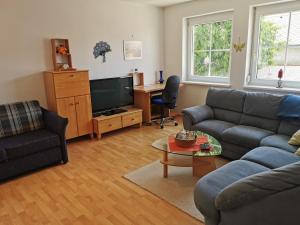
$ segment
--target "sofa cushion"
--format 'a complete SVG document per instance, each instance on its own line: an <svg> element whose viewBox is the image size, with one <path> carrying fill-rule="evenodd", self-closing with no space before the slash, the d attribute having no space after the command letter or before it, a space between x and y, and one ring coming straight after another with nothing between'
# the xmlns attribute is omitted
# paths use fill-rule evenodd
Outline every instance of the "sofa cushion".
<svg viewBox="0 0 300 225"><path fill-rule="evenodd" d="M272 169L284 166L293 163L300 161L300 157L296 155L278 148L270 147L259 147L252 150L245 155L240 159L245 160L246 160L260 164L271 169Z"/></svg>
<svg viewBox="0 0 300 225"><path fill-rule="evenodd" d="M206 100L206 104L212 107L217 108L229 110L237 112L241 112L243 111L244 101L246 94L246 92L238 90L229 89L211 88L208 91Z"/></svg>
<svg viewBox="0 0 300 225"><path fill-rule="evenodd" d="M260 142L260 146L268 146L282 149L287 151L293 153L297 150L297 147L292 145L288 144L290 137L285 135L275 134L276 135L272 135L265 138Z"/></svg>
<svg viewBox="0 0 300 225"><path fill-rule="evenodd" d="M218 120L222 120L233 123L238 124L240 123L240 120L242 115L241 113L228 110L216 108L213 109L214 113L214 119Z"/></svg>
<svg viewBox="0 0 300 225"><path fill-rule="evenodd" d="M278 130L278 133L281 134L282 134L286 135L291 136L297 131L300 129L300 120L282 120L280 123Z"/></svg>
<svg viewBox="0 0 300 225"><path fill-rule="evenodd" d="M221 135L223 132L225 130L231 127L235 126L235 124L229 122L218 120L206 120L192 126L192 130L199 130L213 136L214 137L220 140Z"/></svg>
<svg viewBox="0 0 300 225"><path fill-rule="evenodd" d="M42 109L41 109L38 101L27 101L23 102L19 102L8 104L0 105L0 138L6 137L14 135L23 134L23 133L40 129L44 127Z"/></svg>
<svg viewBox="0 0 300 225"><path fill-rule="evenodd" d="M238 160L230 163L216 170L201 178L196 185L194 196L194 200L197 207L205 217L214 218L216 219L216 225L218 220L219 214L215 206L215 200L217 196L224 188L237 181L248 176L269 170L268 168L258 164L249 161L243 160Z"/></svg>
<svg viewBox="0 0 300 225"><path fill-rule="evenodd" d="M238 125L225 130L221 136L223 141L234 144L250 148L253 148L258 147L262 139L266 137L274 134L273 132L266 130L254 127L239 125Z"/></svg>
<svg viewBox="0 0 300 225"><path fill-rule="evenodd" d="M251 148L245 147L230 143L224 142L225 141L220 141L220 143L222 147L222 156L228 159L233 160L237 160L241 158L241 157L253 149Z"/></svg>
<svg viewBox="0 0 300 225"><path fill-rule="evenodd" d="M8 161L9 160L14 159L32 154L46 150L55 147L60 146L60 139L58 135L49 131L45 129L29 132L19 135L4 138L0 139L0 144L1 148L5 149Z"/></svg>
<svg viewBox="0 0 300 225"><path fill-rule="evenodd" d="M246 96L245 101L243 112L248 115L256 116L269 119L278 120L277 113L279 109L280 103L284 96L272 94L261 92L248 92Z"/></svg>
<svg viewBox="0 0 300 225"><path fill-rule="evenodd" d="M243 125L256 127L274 132L277 132L279 125L279 120L276 120L264 118L256 116L254 116L243 114L241 118L240 124Z"/></svg>

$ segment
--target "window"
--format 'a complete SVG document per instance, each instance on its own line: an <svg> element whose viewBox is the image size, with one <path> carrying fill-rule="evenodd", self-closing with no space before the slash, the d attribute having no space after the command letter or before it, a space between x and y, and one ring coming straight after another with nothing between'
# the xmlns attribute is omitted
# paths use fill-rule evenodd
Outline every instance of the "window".
<svg viewBox="0 0 300 225"><path fill-rule="evenodd" d="M300 3L285 3L275 5L260 7L256 8L253 44L250 78L250 84L277 86L278 73L281 68L284 71L283 82L284 87L300 87L300 17Z"/></svg>
<svg viewBox="0 0 300 225"><path fill-rule="evenodd" d="M188 80L193 81L212 82L225 83L229 83L230 72L232 37L232 12L223 12L225 13L220 13L189 19L188 24L188 67L187 71L188 75Z"/></svg>

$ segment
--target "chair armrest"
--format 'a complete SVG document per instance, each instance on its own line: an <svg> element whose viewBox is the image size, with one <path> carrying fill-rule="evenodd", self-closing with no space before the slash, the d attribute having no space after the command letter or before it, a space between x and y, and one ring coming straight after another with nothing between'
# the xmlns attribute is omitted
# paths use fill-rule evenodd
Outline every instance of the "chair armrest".
<svg viewBox="0 0 300 225"><path fill-rule="evenodd" d="M65 135L66 129L68 123L68 119L60 116L57 113L49 111L43 108L42 107L43 117L44 121L46 129L47 129L59 135L61 143L62 153L63 162L66 163L68 160L67 152Z"/></svg>
<svg viewBox="0 0 300 225"><path fill-rule="evenodd" d="M289 190L300 186L300 161L280 168L257 174L247 177L236 182L230 185L223 190L217 197L215 201L216 208L222 211L226 211L238 208L250 204L254 202L275 194Z"/></svg>
<svg viewBox="0 0 300 225"><path fill-rule="evenodd" d="M202 121L210 119L213 119L214 116L213 111L210 106L205 105L201 105L203 106L196 106L184 109L182 112L184 116L186 116L190 120L192 125L195 124L196 124Z"/></svg>

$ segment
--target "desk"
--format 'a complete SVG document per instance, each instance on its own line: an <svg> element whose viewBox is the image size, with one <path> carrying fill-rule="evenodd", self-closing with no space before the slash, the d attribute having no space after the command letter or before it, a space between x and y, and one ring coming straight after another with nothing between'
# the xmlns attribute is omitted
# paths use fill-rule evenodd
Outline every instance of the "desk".
<svg viewBox="0 0 300 225"><path fill-rule="evenodd" d="M135 107L139 108L143 110L143 122L147 123L151 123L151 121L154 116L152 114L151 97L156 94L160 94L164 88L165 86L165 84L154 84L152 85L135 86L134 89L134 101Z"/></svg>
<svg viewBox="0 0 300 225"><path fill-rule="evenodd" d="M153 114L152 112L151 99L152 96L157 95L161 93L165 87L165 84L154 84L150 85L136 86L134 88L134 97L135 107L139 108L143 110L143 122L147 123L151 123L151 122L153 118L157 118L159 116L158 114L154 115ZM166 110L165 115L165 116L169 116L170 112L170 110ZM181 88L182 84L180 84Z"/></svg>

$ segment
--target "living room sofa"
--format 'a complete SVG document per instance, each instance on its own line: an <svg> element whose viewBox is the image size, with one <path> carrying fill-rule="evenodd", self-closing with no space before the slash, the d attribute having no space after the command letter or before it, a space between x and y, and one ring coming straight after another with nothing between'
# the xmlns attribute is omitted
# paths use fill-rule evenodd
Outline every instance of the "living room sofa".
<svg viewBox="0 0 300 225"><path fill-rule="evenodd" d="M55 113L42 108L37 101L31 101L27 102L22 102L0 105L0 182L28 172L54 164L61 163L67 163L68 159L65 136L65 132L68 120L59 116Z"/></svg>
<svg viewBox="0 0 300 225"><path fill-rule="evenodd" d="M196 185L194 198L196 206L204 216L207 225L281 225L295 225L300 223L298 213L300 206L300 157L294 154L299 146L288 145L288 141L293 134L300 129L300 121L281 119L276 116L284 96L259 92L247 92L238 90L210 88L208 92L205 105L193 107L183 110L184 122L185 129L192 130L201 130L217 138L221 142L224 157L235 160L201 178Z"/></svg>

